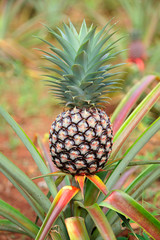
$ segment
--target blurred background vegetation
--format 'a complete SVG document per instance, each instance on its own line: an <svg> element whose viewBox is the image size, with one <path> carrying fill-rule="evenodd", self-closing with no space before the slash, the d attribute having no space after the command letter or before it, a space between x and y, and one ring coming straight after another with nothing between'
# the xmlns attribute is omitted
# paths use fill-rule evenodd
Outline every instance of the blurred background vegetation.
<svg viewBox="0 0 160 240"><path fill-rule="evenodd" d="M85 17L88 24L94 23L99 28L105 25L113 17L112 23L118 22L114 29L117 30L116 39L125 36L123 40L119 42L117 46L118 50L127 49L124 53L112 60L116 62L123 62L128 63L123 66L121 77L124 81L123 90L120 94L113 96L113 104L116 104L123 95L132 86L140 79L147 74L158 73L160 70L160 20L160 5L159 0L119 0L115 1L109 0L58 0L0 0L0 93L2 106L12 114L21 118L26 118L43 115L51 116L53 109L57 103L55 99L47 93L47 87L45 90L42 80L43 70L39 67L45 64L40 53L34 48L39 48L44 49L44 44L36 36L46 39L50 38L43 24L45 24L55 29L57 25L61 26L62 22L68 22L68 18L78 27ZM1 124L1 129L3 132L3 124ZM49 40L54 42L54 38Z"/></svg>

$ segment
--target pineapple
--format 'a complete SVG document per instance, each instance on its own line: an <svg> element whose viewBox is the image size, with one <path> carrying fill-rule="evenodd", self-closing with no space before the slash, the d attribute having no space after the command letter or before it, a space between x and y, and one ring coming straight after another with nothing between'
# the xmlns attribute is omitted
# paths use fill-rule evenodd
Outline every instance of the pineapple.
<svg viewBox="0 0 160 240"><path fill-rule="evenodd" d="M107 101L106 94L118 89L119 79L109 79L114 75L119 74L108 72L121 64L114 65L106 64L109 59L114 57L117 53L111 53L116 42L110 42L107 46L106 43L114 33L109 33L110 29L106 32L105 30L109 23L100 31L96 34L96 28L91 25L88 29L84 20L78 33L71 21L69 25L63 24L64 31L58 28L59 34L48 27L49 32L55 37L62 47L63 50L57 48L47 41L42 39L41 40L48 44L52 52L41 51L45 53L45 59L58 66L58 68L44 67L50 71L50 75L45 75L50 78L46 80L48 84L51 88L51 92L69 109L59 115L52 124L49 135L49 139L50 151L53 162L57 168L66 173L73 175L88 175L93 174L103 169L111 153L113 142L113 133L109 117L100 107Z"/></svg>

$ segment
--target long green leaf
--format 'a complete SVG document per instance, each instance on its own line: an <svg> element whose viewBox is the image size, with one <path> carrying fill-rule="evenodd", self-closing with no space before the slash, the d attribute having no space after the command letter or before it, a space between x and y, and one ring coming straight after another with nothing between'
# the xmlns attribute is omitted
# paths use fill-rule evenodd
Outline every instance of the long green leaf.
<svg viewBox="0 0 160 240"><path fill-rule="evenodd" d="M154 165L160 164L160 160L141 160L137 161L133 161L128 164L128 167L138 166L155 164ZM106 170L110 171L115 169L116 165L115 163L111 164L107 164L105 167L105 171ZM123 158L120 160L119 160L120 162ZM117 161L118 163L118 160Z"/></svg>
<svg viewBox="0 0 160 240"><path fill-rule="evenodd" d="M35 240L43 240L47 235L52 225L58 217L59 215L71 199L76 195L79 190L78 188L71 186L65 186L59 191L55 198L53 202L41 227L37 235Z"/></svg>
<svg viewBox="0 0 160 240"><path fill-rule="evenodd" d="M24 231L18 226L10 221L6 219L0 219L0 231L5 231L14 232L22 234L29 235L29 234Z"/></svg>
<svg viewBox="0 0 160 240"><path fill-rule="evenodd" d="M160 222L155 218L145 209L137 202L131 197L127 194L120 190L114 190L102 203L101 201L100 206L103 206L111 209L118 212L123 215L124 215L129 218L136 222L141 227L152 237L157 240L159 240L160 232Z"/></svg>
<svg viewBox="0 0 160 240"><path fill-rule="evenodd" d="M39 227L26 217L22 214L16 209L7 203L0 199L0 215L6 218L17 225L32 237L35 238L38 232L39 228Z"/></svg>
<svg viewBox="0 0 160 240"><path fill-rule="evenodd" d="M21 194L27 201L30 205L37 215L40 219L41 219L42 223L45 217L45 212L41 206L40 206L38 202L36 202L32 196L27 192L25 192L25 190L17 184L15 180L8 174L2 170L1 172L5 175L8 179L17 189Z"/></svg>
<svg viewBox="0 0 160 240"><path fill-rule="evenodd" d="M87 207L86 208L86 209L89 213L93 220L100 233L104 240L116 240L116 238L110 225L105 215L101 209L96 202L94 205Z"/></svg>
<svg viewBox="0 0 160 240"><path fill-rule="evenodd" d="M124 143L127 138L135 128L140 121L154 104L158 99L160 95L160 82L146 97L137 107L133 112L127 119L120 128L117 132L114 137L114 145L111 157L113 159L116 155L119 150Z"/></svg>
<svg viewBox="0 0 160 240"><path fill-rule="evenodd" d="M53 176L64 177L68 174L58 171L54 172L52 172L48 174L42 175L35 177L32 178L32 180L38 179L41 178L49 177Z"/></svg>
<svg viewBox="0 0 160 240"><path fill-rule="evenodd" d="M152 165L146 169L138 176L137 177L128 187L125 191L127 193L128 193L135 199L139 198L146 188L150 186L153 182L159 178L160 166L160 165Z"/></svg>
<svg viewBox="0 0 160 240"><path fill-rule="evenodd" d="M72 217L65 219L65 222L67 229L70 239L71 240L89 240L89 238L86 227L84 221L85 220L81 217Z"/></svg>
<svg viewBox="0 0 160 240"><path fill-rule="evenodd" d="M40 203L40 208L42 211L41 207L46 212L49 210L51 204L49 200L44 194L31 180L27 175L9 160L1 153L0 154L0 167L2 170L2 171L6 177L9 176L9 180L13 180L12 183L18 185L18 190L20 190L19 187L22 188L21 194L22 192L22 190L26 194L30 195L34 200L36 203L36 205L35 206L39 213L39 208L38 206ZM40 212L40 217L41 215L41 210ZM26 200L28 200L27 198ZM31 198L30 199L31 201Z"/></svg>
<svg viewBox="0 0 160 240"><path fill-rule="evenodd" d="M40 154L33 143L32 142L29 138L25 133L23 130L15 121L1 106L0 109L0 113L9 124L16 133L20 138L28 150L31 154L37 165L42 174L48 174L49 172L49 171L44 162ZM55 185L52 179L53 178L46 178L45 180L48 186L51 193L52 193L53 197L55 197L57 193L57 190Z"/></svg>
<svg viewBox="0 0 160 240"><path fill-rule="evenodd" d="M124 156L123 160L118 163L114 171L112 173L108 179L106 184L107 188L107 189L111 190L112 188L115 184L119 178L121 174L122 174L126 167L129 163L136 155L149 140L160 128L160 118L158 118L153 124L146 129L144 133L141 134L141 135L127 151Z"/></svg>
<svg viewBox="0 0 160 240"><path fill-rule="evenodd" d="M154 173L154 171L157 169L157 165L152 165L148 167L141 172L131 183L132 184L129 184L125 190L125 192L129 194L130 196L134 191L135 193L135 189L137 189L150 175Z"/></svg>

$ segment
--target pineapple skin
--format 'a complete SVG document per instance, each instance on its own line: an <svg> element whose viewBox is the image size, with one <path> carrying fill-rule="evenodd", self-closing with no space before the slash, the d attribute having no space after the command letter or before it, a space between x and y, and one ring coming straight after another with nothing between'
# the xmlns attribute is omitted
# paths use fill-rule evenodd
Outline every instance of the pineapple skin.
<svg viewBox="0 0 160 240"><path fill-rule="evenodd" d="M100 109L96 108L96 109L91 108L89 109L85 108L81 109L77 108L73 108L60 114L52 124L49 135L49 139L50 151L53 163L63 172L68 173L72 175L88 175L93 174L97 172L103 168L109 157L112 150L113 140L113 133L111 125L110 120L106 113Z"/></svg>

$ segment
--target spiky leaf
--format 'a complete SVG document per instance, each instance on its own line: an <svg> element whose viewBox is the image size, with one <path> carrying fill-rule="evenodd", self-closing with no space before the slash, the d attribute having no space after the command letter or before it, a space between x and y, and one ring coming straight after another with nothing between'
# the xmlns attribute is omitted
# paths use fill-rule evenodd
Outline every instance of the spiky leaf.
<svg viewBox="0 0 160 240"><path fill-rule="evenodd" d="M47 51L41 50L48 55L44 55L45 59L58 67L58 69L50 67L45 68L51 72L48 76L51 80L51 91L55 96L61 100L61 103L67 106L72 107L76 106L81 108L94 106L95 107L100 104L107 102L103 96L118 89L116 85L119 83L120 79L113 79L115 75L120 73L108 73L110 70L119 66L118 64L114 65L106 64L109 60L121 52L112 52L120 38L111 42L112 36L116 33L110 29L115 25L111 25L106 32L105 30L109 24L109 23L100 31L96 34L96 28L92 25L88 28L84 19L78 34L73 24L70 21L69 25L63 24L64 31L57 27L58 33L50 28L46 28L59 43L63 49L59 49L52 44L45 40L41 39L45 43L50 46L52 53ZM58 80L56 75L55 77L55 72L62 76Z"/></svg>

